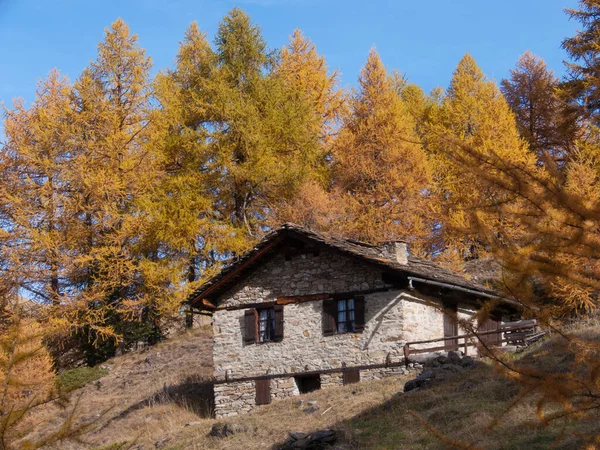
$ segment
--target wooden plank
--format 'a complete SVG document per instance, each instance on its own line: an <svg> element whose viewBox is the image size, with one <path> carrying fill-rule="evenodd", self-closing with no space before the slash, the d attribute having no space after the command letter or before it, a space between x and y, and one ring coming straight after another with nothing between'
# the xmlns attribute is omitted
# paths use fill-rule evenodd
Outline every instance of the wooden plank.
<svg viewBox="0 0 600 450"><path fill-rule="evenodd" d="M263 405L271 403L271 398L270 379L259 379L255 381L255 385L256 397L255 399L256 405Z"/></svg>
<svg viewBox="0 0 600 450"><path fill-rule="evenodd" d="M301 296L296 296L280 297L276 299L276 304L281 305L285 305L289 304L323 300L331 298L331 294L322 293L320 294L316 294Z"/></svg>
<svg viewBox="0 0 600 450"><path fill-rule="evenodd" d="M360 381L360 371L356 369L348 369L344 371L343 372L343 385L345 385L357 383Z"/></svg>
<svg viewBox="0 0 600 450"><path fill-rule="evenodd" d="M223 308L217 308L217 310L225 310L229 311L238 310L243 310L253 308L269 308L275 306L276 303L273 301L269 302L262 302L248 303L240 305L231 306Z"/></svg>

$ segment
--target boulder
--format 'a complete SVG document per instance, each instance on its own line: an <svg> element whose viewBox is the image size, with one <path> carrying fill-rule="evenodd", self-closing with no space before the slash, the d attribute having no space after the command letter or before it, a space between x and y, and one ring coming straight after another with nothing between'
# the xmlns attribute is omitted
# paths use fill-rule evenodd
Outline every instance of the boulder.
<svg viewBox="0 0 600 450"><path fill-rule="evenodd" d="M281 448L289 450L293 449L314 450L323 449L332 446L337 440L337 433L333 430L320 430L310 434L299 432L295 432L289 433L290 438L285 442Z"/></svg>
<svg viewBox="0 0 600 450"><path fill-rule="evenodd" d="M450 363L450 359L448 357L441 355L443 356L439 356L436 358L434 359L441 365L442 365Z"/></svg>
<svg viewBox="0 0 600 450"><path fill-rule="evenodd" d="M404 392L408 392L416 389L419 387L417 381L413 379L406 382L404 386Z"/></svg>
<svg viewBox="0 0 600 450"><path fill-rule="evenodd" d="M469 356L464 356L466 357L463 357L460 363L461 366L466 368L474 366L475 362L473 358Z"/></svg>
<svg viewBox="0 0 600 450"><path fill-rule="evenodd" d="M210 432L210 436L222 438L247 431L246 427L238 423L234 423L216 422L212 427Z"/></svg>
<svg viewBox="0 0 600 450"><path fill-rule="evenodd" d="M461 360L461 357L457 352L453 351L449 351L448 354L448 358L451 364L460 364Z"/></svg>

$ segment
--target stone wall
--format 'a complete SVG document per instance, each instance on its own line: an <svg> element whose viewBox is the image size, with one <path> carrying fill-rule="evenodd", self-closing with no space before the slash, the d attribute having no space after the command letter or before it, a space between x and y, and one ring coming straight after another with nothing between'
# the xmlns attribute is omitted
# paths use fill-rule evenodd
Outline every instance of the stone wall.
<svg viewBox="0 0 600 450"><path fill-rule="evenodd" d="M408 341L443 337L443 315L440 301L426 297L416 292L395 289L383 282L381 270L352 258L330 251L323 251L318 255L301 255L287 261L283 254L277 254L221 297L213 318L215 379L237 378L270 374L281 374L338 368L344 363L349 367L361 365L384 363L388 355L394 363L403 360L403 345ZM364 332L322 336L322 301L287 304L284 308L284 336L282 341L243 345L244 309L227 310L222 308L275 301L278 297L316 294L374 290L384 288L389 290L365 295L365 327ZM252 409L255 405L255 386L251 383L230 383L225 390L220 384L215 403L217 416L223 416ZM284 377L271 380L271 395L274 400L299 393L292 377ZM375 379L403 373L405 368L388 368L373 370L361 371L361 379ZM342 373L321 375L321 388L342 384Z"/></svg>

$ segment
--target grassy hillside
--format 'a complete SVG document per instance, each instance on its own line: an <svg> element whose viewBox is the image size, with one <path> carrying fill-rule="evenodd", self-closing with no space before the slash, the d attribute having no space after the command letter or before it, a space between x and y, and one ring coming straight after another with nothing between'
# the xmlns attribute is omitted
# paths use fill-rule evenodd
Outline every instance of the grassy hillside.
<svg viewBox="0 0 600 450"><path fill-rule="evenodd" d="M586 435L595 432L600 420L598 416L576 422L568 420L541 426L536 419L535 394L513 404L519 395L520 387L500 374L489 362L480 364L433 388L400 394L406 379L400 377L319 391L261 407L249 415L227 420L238 428L236 434L225 438L210 437L209 432L216 420L205 417L209 405L205 400L211 389L202 381L210 377L209 330L200 330L162 344L146 352L115 358L107 363L108 374L72 392L73 399L81 396L79 412L84 420L97 420L94 431L87 434L80 443L60 444L63 449L91 448L109 450L133 448L142 449L276 449L294 431L308 432L325 428L335 428L340 436L336 449L427 449L456 448L464 443L472 448L545 449L557 444L559 448L579 448L586 440ZM544 341L511 359L524 367L542 367L560 374L574 358L573 348L557 337ZM32 433L40 433L58 425L68 412L53 404L29 419ZM600 329L594 327L579 332L587 336L600 337ZM308 402L316 402L316 412L306 412ZM101 418L96 416L110 408Z"/></svg>

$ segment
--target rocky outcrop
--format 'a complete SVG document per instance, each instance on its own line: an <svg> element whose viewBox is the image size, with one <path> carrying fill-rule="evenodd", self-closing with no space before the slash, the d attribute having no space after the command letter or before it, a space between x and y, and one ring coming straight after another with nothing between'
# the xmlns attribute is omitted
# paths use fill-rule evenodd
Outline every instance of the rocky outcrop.
<svg viewBox="0 0 600 450"><path fill-rule="evenodd" d="M333 445L337 440L337 433L333 430L321 430L309 434L300 432L294 432L289 434L290 438L279 448L282 450L292 450L299 449L312 450L325 449Z"/></svg>
<svg viewBox="0 0 600 450"><path fill-rule="evenodd" d="M447 356L443 355L438 356L426 362L424 366L424 370L415 378L405 383L404 388L404 393L418 389L424 389L430 387L434 384L441 382L469 368L475 366L476 362L471 356L462 356L462 352L449 351Z"/></svg>

